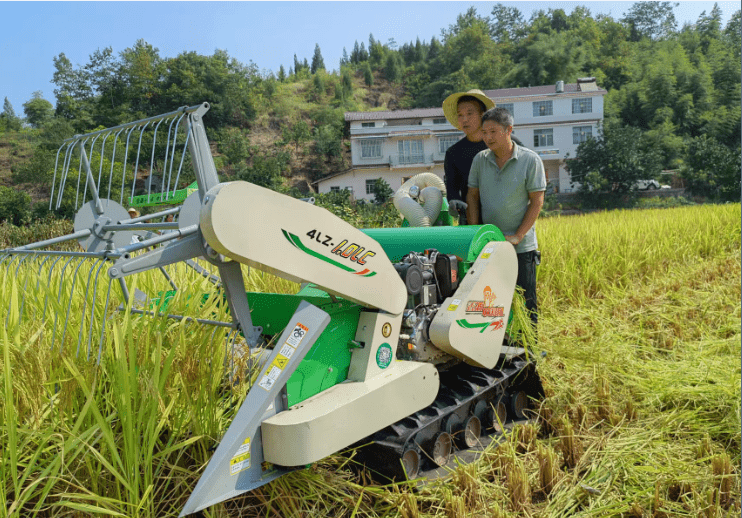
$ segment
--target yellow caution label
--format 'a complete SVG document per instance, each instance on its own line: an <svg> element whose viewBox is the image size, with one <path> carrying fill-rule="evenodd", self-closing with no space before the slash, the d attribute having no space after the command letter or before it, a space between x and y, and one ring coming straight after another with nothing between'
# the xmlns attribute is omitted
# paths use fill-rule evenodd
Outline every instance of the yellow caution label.
<svg viewBox="0 0 742 518"><path fill-rule="evenodd" d="M459 299L454 299L448 307L447 310L450 311L455 311L461 303L461 300Z"/></svg>
<svg viewBox="0 0 742 518"><path fill-rule="evenodd" d="M275 367L279 369L279 370L283 370L286 366L289 360L287 357L279 353L273 361L267 371L266 374L271 371L271 367Z"/></svg>
<svg viewBox="0 0 742 518"><path fill-rule="evenodd" d="M249 468L250 466L250 459L251 455L250 450L250 438L248 437L238 449L235 455L230 460L230 475L234 475Z"/></svg>

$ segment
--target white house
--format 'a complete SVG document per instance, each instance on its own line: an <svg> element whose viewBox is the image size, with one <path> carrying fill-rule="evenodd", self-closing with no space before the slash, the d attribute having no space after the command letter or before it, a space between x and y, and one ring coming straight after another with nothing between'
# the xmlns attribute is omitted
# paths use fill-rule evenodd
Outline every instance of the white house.
<svg viewBox="0 0 742 518"><path fill-rule="evenodd" d="M405 110L369 112L347 112L344 117L350 128L352 169L317 180L314 184L320 193L344 189L351 190L355 198L373 199L372 187L377 178L383 178L395 191L407 179L421 172L432 172L443 178L443 162L447 148L464 136L448 122L441 107ZM597 126L603 119L603 96L608 92L598 87L594 78L583 78L567 85L560 81L556 85L483 91L499 106L508 109L515 118L514 133L524 145L536 151L543 159L548 181L556 192L571 192L574 188L564 165L567 154L574 158L576 146L590 136L597 136Z"/></svg>

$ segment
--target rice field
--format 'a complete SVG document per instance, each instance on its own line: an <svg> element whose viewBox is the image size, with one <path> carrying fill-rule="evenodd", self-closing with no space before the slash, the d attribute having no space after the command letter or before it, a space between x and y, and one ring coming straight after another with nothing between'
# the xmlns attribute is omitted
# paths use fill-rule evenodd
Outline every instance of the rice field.
<svg viewBox="0 0 742 518"><path fill-rule="evenodd" d="M539 220L537 229L543 259L538 278L540 308L539 349L548 354L538 366L546 391L535 422L515 428L472 463L452 470L449 477L420 486L412 483L379 485L351 466L353 458L334 456L202 513L203 517L504 517L723 517L740 515L740 283L740 204L607 212ZM76 351L77 336L52 350L53 318L43 318L46 295L43 281L33 291L34 273L0 269L0 307L10 309L0 335L0 516L100 516L157 517L177 516L247 391L247 365L233 361L223 332L193 323L117 312L108 313L99 364ZM172 313L193 311L191 297L214 291L206 279L186 282L187 272L176 268L174 282L188 287L172 299ZM296 285L244 268L248 289L282 292L297 290ZM143 273L135 281L144 292L162 290L160 277ZM223 307L207 302L198 311L216 319L226 318ZM36 316L18 326L18 312ZM85 324L79 311L72 311L73 324Z"/></svg>

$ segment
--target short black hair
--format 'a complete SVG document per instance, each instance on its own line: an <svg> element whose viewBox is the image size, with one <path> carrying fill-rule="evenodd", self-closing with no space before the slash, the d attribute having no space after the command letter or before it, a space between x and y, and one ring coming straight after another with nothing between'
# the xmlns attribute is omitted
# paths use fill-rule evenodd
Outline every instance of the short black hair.
<svg viewBox="0 0 742 518"><path fill-rule="evenodd" d="M484 113L486 110L486 105L482 101L475 97L470 95L464 95L457 100L457 109L460 104L464 102L473 102L477 104L480 108L480 112Z"/></svg>
<svg viewBox="0 0 742 518"><path fill-rule="evenodd" d="M495 107L486 111L482 116L482 124L486 121L491 121L499 124L506 128L514 125L514 118L507 109L499 107Z"/></svg>

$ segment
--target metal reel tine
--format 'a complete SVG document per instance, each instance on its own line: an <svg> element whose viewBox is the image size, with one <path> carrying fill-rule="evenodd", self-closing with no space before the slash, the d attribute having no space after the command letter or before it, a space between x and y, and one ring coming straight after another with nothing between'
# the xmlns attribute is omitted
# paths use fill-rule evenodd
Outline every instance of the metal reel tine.
<svg viewBox="0 0 742 518"><path fill-rule="evenodd" d="M39 254L32 254L30 263L26 269L23 289L23 293L20 306L19 313L19 326L22 320L24 307L25 303L28 284L28 280L30 276L28 272L32 267L34 262L36 262L39 258Z"/></svg>
<svg viewBox="0 0 742 518"><path fill-rule="evenodd" d="M91 265L88 275L88 278L86 283L85 296L83 300L83 307L81 313L82 317L78 334L78 341L77 346L76 357L79 356L80 348L81 343L85 326L86 310L87 306L90 283L93 271L97 263L105 260L103 259L99 259Z"/></svg>
<svg viewBox="0 0 742 518"><path fill-rule="evenodd" d="M22 264L28 256L24 254L19 260L17 265L15 269L15 277L17 280L19 270ZM11 297L9 304L7 313L5 324L6 329L8 328L10 313L10 308L13 301ZM10 264L9 262L9 266L6 270L6 276L9 270ZM20 320L19 323L20 326Z"/></svg>
<svg viewBox="0 0 742 518"><path fill-rule="evenodd" d="M71 286L69 299L67 305L67 307L61 340L59 353L62 354L63 350L64 342L69 321L70 311L73 298L77 275L81 266L86 263L86 259L82 258L73 273L72 284Z"/></svg>
<svg viewBox="0 0 742 518"><path fill-rule="evenodd" d="M57 306L59 306L62 290L63 285L65 281L65 272L70 262L76 257L72 256L65 262L60 275L60 279L58 287L57 300ZM54 321L52 335L52 343L51 348L53 351L56 337L56 332L57 324L59 316L59 312L55 310L54 313ZM60 352L61 350L61 344L60 346Z"/></svg>
<svg viewBox="0 0 742 518"><path fill-rule="evenodd" d="M47 286L44 304L44 309L42 317L42 322L45 321L46 312L48 305L49 291L49 287L51 284L51 279L54 269L56 265L62 258L62 256L58 256L54 261L50 267L49 273L47 279Z"/></svg>
<svg viewBox="0 0 742 518"><path fill-rule="evenodd" d="M101 328L99 344L99 348L96 363L96 365L100 365L103 343L105 334L105 330L107 317L108 306L110 298L111 286L113 279L109 277L108 287L105 302L104 308L103 317L101 321Z"/></svg>
<svg viewBox="0 0 742 518"><path fill-rule="evenodd" d="M92 335L93 324L95 319L95 302L97 293L97 289L98 281L101 269L105 264L106 262L104 258L99 266L96 271L94 287L91 304L90 311L90 319L88 332L87 351L87 360L91 359L90 358Z"/></svg>

